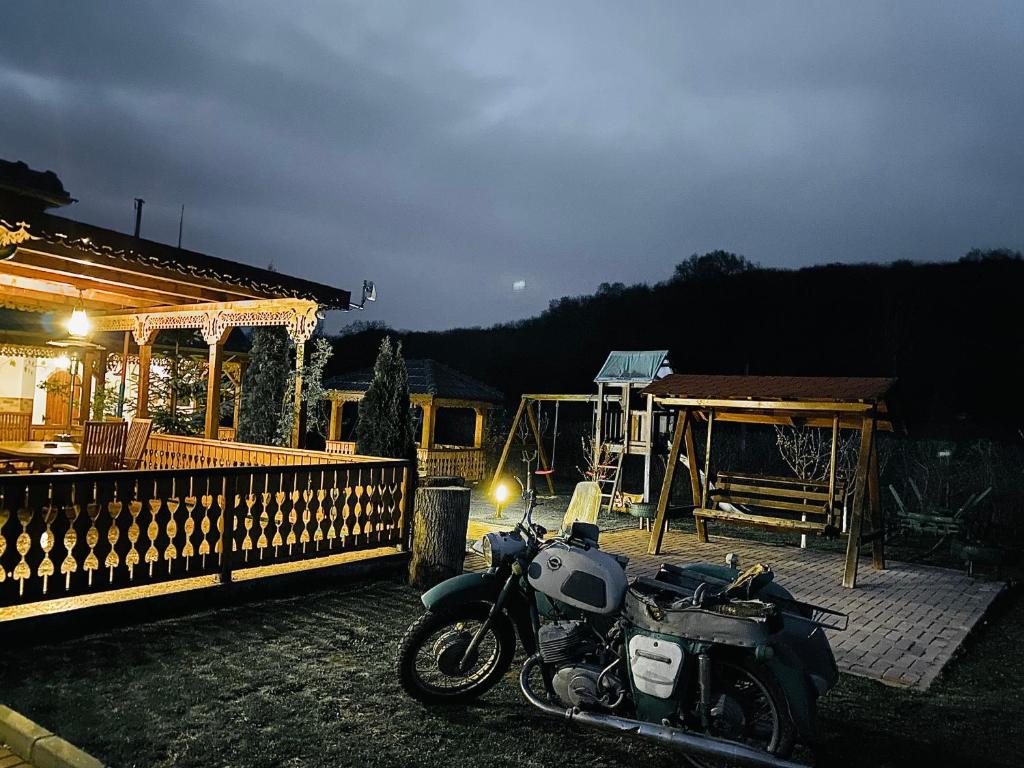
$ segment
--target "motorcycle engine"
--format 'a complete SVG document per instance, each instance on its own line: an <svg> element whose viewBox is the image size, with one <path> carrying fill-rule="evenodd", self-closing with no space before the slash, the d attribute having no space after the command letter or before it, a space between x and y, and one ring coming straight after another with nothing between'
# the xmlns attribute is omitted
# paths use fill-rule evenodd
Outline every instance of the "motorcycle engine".
<svg viewBox="0 0 1024 768"><path fill-rule="evenodd" d="M560 621L543 625L539 631L539 650L543 661L556 667L552 680L552 685L558 698L566 705L590 710L611 709L620 703L626 687L623 680L609 671L602 676L604 665L598 663L598 642L594 633L583 621Z"/></svg>

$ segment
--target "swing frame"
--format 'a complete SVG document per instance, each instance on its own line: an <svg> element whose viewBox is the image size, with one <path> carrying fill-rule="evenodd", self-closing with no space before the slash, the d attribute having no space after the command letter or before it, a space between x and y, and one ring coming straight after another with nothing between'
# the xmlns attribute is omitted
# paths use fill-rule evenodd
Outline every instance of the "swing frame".
<svg viewBox="0 0 1024 768"><path fill-rule="evenodd" d="M891 379L804 377L716 376L686 376L675 374L650 385L644 392L653 395L658 406L676 411L676 422L648 549L649 554L660 554L670 506L672 486L684 447L689 471L691 504L696 513L709 507L712 438L716 422L725 422L831 428L833 435L828 484L829 500L835 497L838 435L841 429L859 430L861 436L856 470L842 585L855 588L861 546L871 543L873 568L884 571L884 523L880 501L876 433L895 430L885 399L895 382ZM704 460L704 477L701 481L693 435L693 424L697 419L708 423ZM865 531L865 514L870 514L870 531Z"/></svg>

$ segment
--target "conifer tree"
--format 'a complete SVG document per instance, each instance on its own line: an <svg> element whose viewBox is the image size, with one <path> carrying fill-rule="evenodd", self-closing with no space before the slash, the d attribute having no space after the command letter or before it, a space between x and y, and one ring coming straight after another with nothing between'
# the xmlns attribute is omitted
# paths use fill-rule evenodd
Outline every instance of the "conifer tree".
<svg viewBox="0 0 1024 768"><path fill-rule="evenodd" d="M290 357L290 344L286 329L280 327L262 327L256 329L253 334L248 366L243 374L237 441L267 445L275 444L281 419L281 410L291 366Z"/></svg>
<svg viewBox="0 0 1024 768"><path fill-rule="evenodd" d="M416 448L414 440L407 368L401 353L401 343L393 347L390 337L384 337L374 368L374 376L359 406L358 422L355 433L357 453L361 454L410 460L412 468L416 468Z"/></svg>

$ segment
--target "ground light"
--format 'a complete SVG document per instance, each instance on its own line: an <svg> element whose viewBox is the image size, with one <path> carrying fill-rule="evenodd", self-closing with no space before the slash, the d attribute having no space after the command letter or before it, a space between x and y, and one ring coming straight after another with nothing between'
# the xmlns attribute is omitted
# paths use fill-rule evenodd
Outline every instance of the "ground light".
<svg viewBox="0 0 1024 768"><path fill-rule="evenodd" d="M507 506L511 499L511 495L508 486L503 483L499 483L494 490L493 495L495 506L495 513L494 517L498 519L503 517L503 509Z"/></svg>

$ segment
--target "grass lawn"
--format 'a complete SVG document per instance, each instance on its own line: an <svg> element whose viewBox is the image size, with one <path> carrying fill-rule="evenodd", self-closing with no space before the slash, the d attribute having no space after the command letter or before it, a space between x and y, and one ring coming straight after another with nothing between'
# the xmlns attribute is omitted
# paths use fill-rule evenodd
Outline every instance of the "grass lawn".
<svg viewBox="0 0 1024 768"><path fill-rule="evenodd" d="M428 710L402 695L391 672L400 635L420 609L417 594L397 580L356 581L299 595L261 600L5 653L0 663L0 700L114 766L430 766L637 766L664 768L680 766L678 756L655 746L604 735L545 718L525 704L512 675L474 707ZM942 679L927 693L914 693L846 676L820 707L823 738L816 761L821 766L1019 765L1024 749L1024 668L1019 657L1024 619L1024 600L1014 591Z"/></svg>

